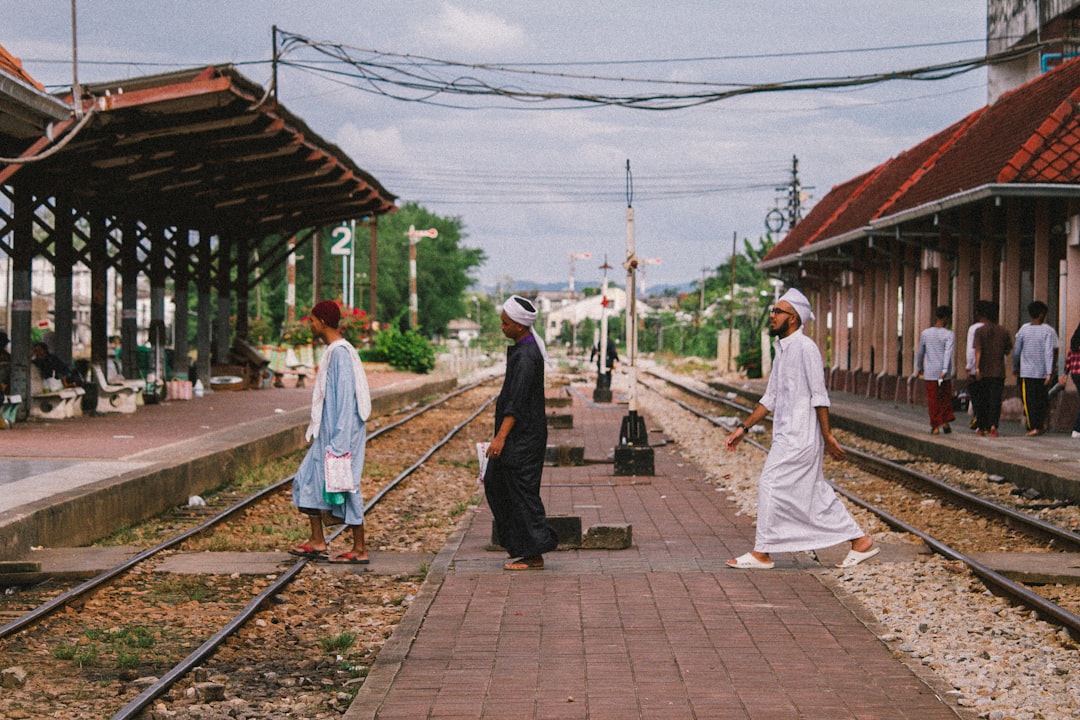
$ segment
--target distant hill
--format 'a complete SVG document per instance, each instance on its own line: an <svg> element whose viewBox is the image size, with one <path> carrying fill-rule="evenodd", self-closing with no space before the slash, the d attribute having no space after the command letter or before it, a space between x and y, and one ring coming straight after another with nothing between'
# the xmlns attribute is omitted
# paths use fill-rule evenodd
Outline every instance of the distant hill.
<svg viewBox="0 0 1080 720"><path fill-rule="evenodd" d="M555 292L568 290L568 282L560 282L538 283L526 281L516 281L511 288L503 288L504 292L524 294L530 294L537 291L542 292ZM695 288L691 282L676 285L668 284L647 286L646 291L649 296L665 294L669 290L677 294L691 291ZM493 285L475 284L469 287L469 291L492 295L498 292L499 288ZM580 291L585 288L599 288L602 284L597 281L575 282L575 290ZM616 287L622 287L624 283L615 283L609 277L609 284Z"/></svg>

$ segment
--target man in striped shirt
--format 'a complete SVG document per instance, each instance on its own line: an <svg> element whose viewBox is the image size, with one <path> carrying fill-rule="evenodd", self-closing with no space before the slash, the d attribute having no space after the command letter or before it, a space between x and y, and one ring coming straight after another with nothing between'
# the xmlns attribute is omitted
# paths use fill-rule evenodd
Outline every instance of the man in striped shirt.
<svg viewBox="0 0 1080 720"><path fill-rule="evenodd" d="M1015 336L1013 351L1013 367L1019 379L1028 436L1042 435L1047 429L1049 402L1048 391L1052 383L1058 345L1058 339L1055 330L1045 322L1049 306L1037 300L1027 305L1031 321L1022 326Z"/></svg>
<svg viewBox="0 0 1080 720"><path fill-rule="evenodd" d="M955 342L954 333L947 327L951 314L951 307L944 305L936 308L934 324L921 332L915 359L916 372L923 377L926 383L927 403L931 427L931 434L950 433L952 428L949 423L955 419L952 407L952 392L953 358Z"/></svg>

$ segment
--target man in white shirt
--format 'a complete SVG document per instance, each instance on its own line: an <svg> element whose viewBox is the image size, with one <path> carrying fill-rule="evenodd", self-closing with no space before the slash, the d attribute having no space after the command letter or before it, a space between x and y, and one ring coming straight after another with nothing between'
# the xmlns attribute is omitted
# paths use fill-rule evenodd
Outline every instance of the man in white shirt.
<svg viewBox="0 0 1080 720"><path fill-rule="evenodd" d="M1058 338L1053 328L1045 322L1049 307L1043 302L1036 300L1027 305L1031 321L1022 326L1015 336L1013 350L1013 367L1019 379L1028 436L1042 435L1047 429L1049 405L1049 389L1054 379Z"/></svg>

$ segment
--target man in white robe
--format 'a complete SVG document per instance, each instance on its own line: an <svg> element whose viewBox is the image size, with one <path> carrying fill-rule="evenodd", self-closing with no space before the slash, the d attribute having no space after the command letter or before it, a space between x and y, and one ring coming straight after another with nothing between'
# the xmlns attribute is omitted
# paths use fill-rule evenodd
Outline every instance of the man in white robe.
<svg viewBox="0 0 1080 720"><path fill-rule="evenodd" d="M727 448L733 451L754 424L773 412L773 441L760 478L755 545L752 551L727 561L729 567L747 569L770 569L774 567L770 554L774 552L796 552L816 549L851 541L851 550L838 567L851 567L877 554L879 550L853 519L826 480L823 473L824 452L840 460L846 453L831 433L828 410L830 403L824 381L823 363L817 346L802 330L804 324L814 319L808 299L794 287L788 291L770 311L770 335L777 337L775 358L765 393L749 417L738 424L726 441Z"/></svg>

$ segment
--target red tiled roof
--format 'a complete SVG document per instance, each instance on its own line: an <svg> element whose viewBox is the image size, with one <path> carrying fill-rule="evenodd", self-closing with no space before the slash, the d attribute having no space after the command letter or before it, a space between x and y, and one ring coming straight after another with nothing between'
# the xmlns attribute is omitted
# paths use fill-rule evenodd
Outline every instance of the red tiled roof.
<svg viewBox="0 0 1080 720"><path fill-rule="evenodd" d="M768 261L788 256L809 243L843 235L867 226L869 222L986 185L1013 183L1077 184L1080 180L1080 59L1074 59L1001 97L995 104L982 108L866 174L836 186L763 260Z"/></svg>
<svg viewBox="0 0 1080 720"><path fill-rule="evenodd" d="M24 70L20 60L11 54L0 44L0 71L3 71L35 87L39 90L44 91L44 86L38 82Z"/></svg>

